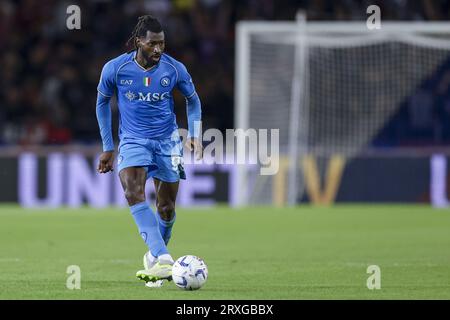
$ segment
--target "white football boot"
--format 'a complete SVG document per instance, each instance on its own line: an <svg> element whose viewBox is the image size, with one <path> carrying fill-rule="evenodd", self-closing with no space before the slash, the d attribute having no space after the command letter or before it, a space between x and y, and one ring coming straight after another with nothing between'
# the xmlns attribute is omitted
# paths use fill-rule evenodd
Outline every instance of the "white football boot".
<svg viewBox="0 0 450 320"><path fill-rule="evenodd" d="M145 270L148 270L152 268L158 261L158 259L152 256L149 250L144 256L143 259L143 265ZM159 280L153 281L149 281L145 282L145 286L151 288L157 288L162 287L163 283L164 280L160 279Z"/></svg>

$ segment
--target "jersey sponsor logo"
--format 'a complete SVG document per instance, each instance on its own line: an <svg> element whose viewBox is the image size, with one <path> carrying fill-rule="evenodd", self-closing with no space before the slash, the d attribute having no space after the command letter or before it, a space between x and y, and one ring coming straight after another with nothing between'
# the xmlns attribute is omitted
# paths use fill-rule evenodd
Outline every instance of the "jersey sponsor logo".
<svg viewBox="0 0 450 320"><path fill-rule="evenodd" d="M169 94L169 92L165 92L161 93L158 92L154 93L149 92L144 95L142 92L138 92L139 97L139 101L148 101L150 102L161 101L168 98Z"/></svg>
<svg viewBox="0 0 450 320"><path fill-rule="evenodd" d="M166 87L170 85L170 78L166 77L162 77L164 78L161 78L160 82L161 86Z"/></svg>
<svg viewBox="0 0 450 320"><path fill-rule="evenodd" d="M128 91L125 95L126 98L130 101L134 100L136 98L136 94L130 91Z"/></svg>
<svg viewBox="0 0 450 320"><path fill-rule="evenodd" d="M127 80L129 79L122 79L120 82L121 84L126 85L130 85L134 82L133 81L132 79Z"/></svg>

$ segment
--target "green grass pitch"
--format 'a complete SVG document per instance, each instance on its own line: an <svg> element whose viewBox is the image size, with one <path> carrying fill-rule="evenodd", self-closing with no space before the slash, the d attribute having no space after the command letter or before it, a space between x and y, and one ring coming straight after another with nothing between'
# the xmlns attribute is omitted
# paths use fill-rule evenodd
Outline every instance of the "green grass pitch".
<svg viewBox="0 0 450 320"><path fill-rule="evenodd" d="M91 209L27 210L12 206L0 206L0 299L256 299L450 299L450 211L433 209L427 206L381 205L373 206L342 205L329 208L316 208L307 206L285 209L264 207L235 210L224 207L205 209L177 209L177 219L169 248L174 258L187 254L199 255L205 259L209 269L209 279L203 288L197 291L182 291L171 282L162 288L151 289L135 278L135 272L142 267L142 257L146 249L127 209ZM381 270L381 290L369 290L366 285L368 265L378 265ZM81 290L66 289L68 265L78 265L81 269Z"/></svg>

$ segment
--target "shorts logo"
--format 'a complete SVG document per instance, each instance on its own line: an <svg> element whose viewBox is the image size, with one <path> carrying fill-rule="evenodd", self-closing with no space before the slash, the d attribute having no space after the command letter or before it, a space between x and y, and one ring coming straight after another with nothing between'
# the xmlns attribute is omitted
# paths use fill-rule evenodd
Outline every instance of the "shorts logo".
<svg viewBox="0 0 450 320"><path fill-rule="evenodd" d="M123 156L121 155L119 155L118 160L118 164L120 164L123 160Z"/></svg>
<svg viewBox="0 0 450 320"><path fill-rule="evenodd" d="M160 82L161 86L166 87L170 85L170 79L168 77L165 77L161 78Z"/></svg>
<svg viewBox="0 0 450 320"><path fill-rule="evenodd" d="M183 157L178 155L172 155L171 159L172 165L172 170L176 172L178 174L181 179L186 179L186 177L185 170L183 166L184 162Z"/></svg>
<svg viewBox="0 0 450 320"><path fill-rule="evenodd" d="M172 169L177 172L179 168L180 164L182 166L184 163L183 158L181 156L177 155L172 155L171 159Z"/></svg>

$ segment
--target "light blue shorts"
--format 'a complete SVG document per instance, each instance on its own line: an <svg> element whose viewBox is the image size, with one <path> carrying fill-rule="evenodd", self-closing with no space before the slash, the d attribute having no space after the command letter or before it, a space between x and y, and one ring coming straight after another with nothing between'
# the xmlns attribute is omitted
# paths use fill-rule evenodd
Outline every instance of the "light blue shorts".
<svg viewBox="0 0 450 320"><path fill-rule="evenodd" d="M123 137L119 144L118 167L118 172L127 167L144 167L147 171L147 178L153 177L165 182L176 182L181 179L185 179L185 174L183 166L183 150L181 140L177 134L175 137L163 139L151 139L141 138Z"/></svg>

